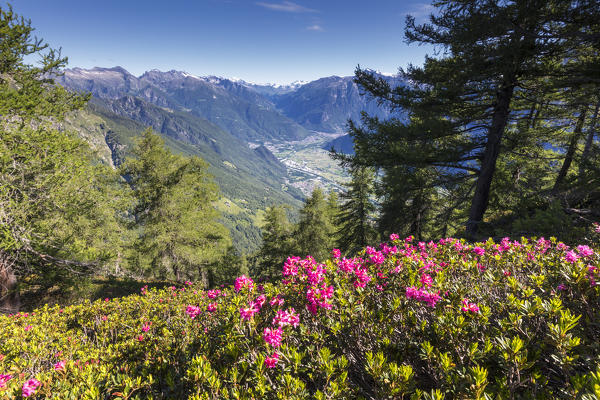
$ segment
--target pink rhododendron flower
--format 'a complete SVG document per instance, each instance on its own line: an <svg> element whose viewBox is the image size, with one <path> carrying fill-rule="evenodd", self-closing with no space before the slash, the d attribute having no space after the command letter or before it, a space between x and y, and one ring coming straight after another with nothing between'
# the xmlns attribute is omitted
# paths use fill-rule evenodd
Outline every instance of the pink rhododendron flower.
<svg viewBox="0 0 600 400"><path fill-rule="evenodd" d="M142 335L138 335L137 338L137 340L141 342L142 341L144 340L144 336Z"/></svg>
<svg viewBox="0 0 600 400"><path fill-rule="evenodd" d="M217 289L212 289L214 290L210 290L207 292L207 296L209 299L213 299L219 296L221 291Z"/></svg>
<svg viewBox="0 0 600 400"><path fill-rule="evenodd" d="M270 304L272 306L277 306L275 305L282 306L284 303L284 299L278 295L271 299Z"/></svg>
<svg viewBox="0 0 600 400"><path fill-rule="evenodd" d="M376 253L372 254L369 260L372 263L376 265L380 265L384 263L385 259L385 256L380 252L374 252Z"/></svg>
<svg viewBox="0 0 600 400"><path fill-rule="evenodd" d="M558 285L556 289L560 291L562 291L566 290L566 285L565 285L561 283L561 284Z"/></svg>
<svg viewBox="0 0 600 400"><path fill-rule="evenodd" d="M309 303L307 306L308 310L314 315L316 315L319 308L330 309L332 308L332 304L331 304L326 301L333 296L333 286L326 286L323 282L320 287L310 287L307 291L306 296Z"/></svg>
<svg viewBox="0 0 600 400"><path fill-rule="evenodd" d="M268 369L269 368L273 368L277 365L279 357L279 356L276 352L270 357L266 357L265 361L264 362Z"/></svg>
<svg viewBox="0 0 600 400"><path fill-rule="evenodd" d="M596 223L594 223L593 228L596 233L600 233L600 224Z"/></svg>
<svg viewBox="0 0 600 400"><path fill-rule="evenodd" d="M428 287L432 286L433 280L431 276L427 274L422 274L421 279L420 277L420 282L423 286L427 286Z"/></svg>
<svg viewBox="0 0 600 400"><path fill-rule="evenodd" d="M248 321L252 319L253 315L259 311L255 306L256 305L252 304L248 307L239 309L240 315L241 318Z"/></svg>
<svg viewBox="0 0 600 400"><path fill-rule="evenodd" d="M406 298L413 299L427 303L429 306L434 307L441 298L438 291L437 293L429 292L423 289L418 289L414 287L406 287Z"/></svg>
<svg viewBox="0 0 600 400"><path fill-rule="evenodd" d="M511 274L511 272L507 270L503 270L503 275L506 276L510 276Z"/></svg>
<svg viewBox="0 0 600 400"><path fill-rule="evenodd" d="M395 241L399 240L399 235L394 233L390 234L390 238L389 236L390 241Z"/></svg>
<svg viewBox="0 0 600 400"><path fill-rule="evenodd" d="M108 319L109 318L105 315L104 314L101 318L102 321L107 321Z"/></svg>
<svg viewBox="0 0 600 400"><path fill-rule="evenodd" d="M194 284L190 281L185 281L185 284L189 286L193 285Z"/></svg>
<svg viewBox="0 0 600 400"><path fill-rule="evenodd" d="M475 313L479 312L479 308L477 304L473 303L470 303L466 298L462 300L463 306L461 309L463 312L468 312Z"/></svg>
<svg viewBox="0 0 600 400"><path fill-rule="evenodd" d="M273 325L279 325L277 326L282 327L290 325L295 328L299 325L299 318L296 314L294 308L289 308L288 311L279 310L273 320Z"/></svg>
<svg viewBox="0 0 600 400"><path fill-rule="evenodd" d="M308 269L307 269L306 273L308 282L311 285L316 285L323 281L325 275L327 271L326 272L325 265L323 264L319 264L315 266Z"/></svg>
<svg viewBox="0 0 600 400"><path fill-rule="evenodd" d="M368 273L368 271L364 269L357 269L354 271L357 279L354 283L355 288L359 287L364 288L367 284L372 278Z"/></svg>
<svg viewBox="0 0 600 400"><path fill-rule="evenodd" d="M144 332L146 332L150 330L151 323L145 322L142 328L143 333Z"/></svg>
<svg viewBox="0 0 600 400"><path fill-rule="evenodd" d="M27 325L24 329L26 331L28 331L32 329L33 327L31 325Z"/></svg>
<svg viewBox="0 0 600 400"><path fill-rule="evenodd" d="M254 281L250 278L245 275L242 275L236 279L234 286L234 287L237 293L238 292L246 287L248 290L252 290L254 286Z"/></svg>
<svg viewBox="0 0 600 400"><path fill-rule="evenodd" d="M578 254L572 250L570 251L568 251L565 256L565 260L570 263L574 263L575 262L580 258Z"/></svg>
<svg viewBox="0 0 600 400"><path fill-rule="evenodd" d="M23 384L22 389L22 396L25 397L29 397L35 394L35 393L37 389L41 384L38 380L34 379L29 380Z"/></svg>
<svg viewBox="0 0 600 400"><path fill-rule="evenodd" d="M66 361L62 360L54 364L54 370L59 371L64 371L66 367Z"/></svg>
<svg viewBox="0 0 600 400"><path fill-rule="evenodd" d="M354 260L352 259L343 258L338 264L338 268L343 271L348 273L354 271L355 267Z"/></svg>
<svg viewBox="0 0 600 400"><path fill-rule="evenodd" d="M186 313L188 314L191 319L193 319L201 313L201 309L199 307L191 305L188 305L186 309Z"/></svg>
<svg viewBox="0 0 600 400"><path fill-rule="evenodd" d="M213 312L217 310L217 303L209 303L207 306L207 311L209 312Z"/></svg>
<svg viewBox="0 0 600 400"><path fill-rule="evenodd" d="M0 389L6 388L6 385L9 380L12 379L12 376L7 374L0 374Z"/></svg>
<svg viewBox="0 0 600 400"><path fill-rule="evenodd" d="M288 257L283 267L283 276L296 276L298 273L298 267L297 265L300 260L300 257Z"/></svg>
<svg viewBox="0 0 600 400"><path fill-rule="evenodd" d="M338 259L341 257L341 251L338 249L333 249L331 255L332 253L333 258Z"/></svg>
<svg viewBox="0 0 600 400"><path fill-rule="evenodd" d="M256 309L260 310L266 301L266 295L263 294L261 295L255 299L253 303Z"/></svg>
<svg viewBox="0 0 600 400"><path fill-rule="evenodd" d="M485 254L485 249L481 247L478 246L473 248L473 252L478 255L481 256Z"/></svg>
<svg viewBox="0 0 600 400"><path fill-rule="evenodd" d="M586 245L581 245L577 247L578 252L581 257L589 257L593 255L594 253L593 249Z"/></svg>
<svg viewBox="0 0 600 400"><path fill-rule="evenodd" d="M377 251L375 248L374 248L370 246L367 246L365 249L365 253L368 255L372 255L378 252Z"/></svg>
<svg viewBox="0 0 600 400"><path fill-rule="evenodd" d="M282 338L282 334L283 332L281 327L280 327L276 329L270 328L265 328L263 333L263 337L266 343L274 347L279 347L281 343Z"/></svg>

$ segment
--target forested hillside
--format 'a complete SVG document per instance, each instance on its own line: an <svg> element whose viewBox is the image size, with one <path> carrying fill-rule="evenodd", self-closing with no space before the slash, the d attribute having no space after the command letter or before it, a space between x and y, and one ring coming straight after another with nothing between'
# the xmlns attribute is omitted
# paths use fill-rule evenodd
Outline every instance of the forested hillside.
<svg viewBox="0 0 600 400"><path fill-rule="evenodd" d="M67 118L66 128L76 131L97 150L110 165L119 166L132 151L136 139L148 126L163 137L167 146L174 152L190 156L199 156L209 164L209 172L214 176L223 196L218 204L223 215L223 221L230 231L239 254L255 251L260 244L260 228L257 223L257 219L265 209L273 204L286 203L298 208L303 194L286 183L287 170L267 149L252 149L218 127L205 120L184 112L170 112L134 97L124 97L111 102L92 98L85 111Z"/></svg>

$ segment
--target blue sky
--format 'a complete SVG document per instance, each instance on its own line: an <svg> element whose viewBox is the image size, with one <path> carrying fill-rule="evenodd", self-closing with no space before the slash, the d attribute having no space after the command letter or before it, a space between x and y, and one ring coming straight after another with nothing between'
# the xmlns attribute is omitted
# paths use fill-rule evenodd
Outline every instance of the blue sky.
<svg viewBox="0 0 600 400"><path fill-rule="evenodd" d="M262 0L174 0L164 1L102 0L13 0L14 11L30 19L37 35L54 47L62 47L63 54L69 57L69 67L122 66L137 76L149 69L181 70L198 75L215 75L262 83L287 83L297 80L311 80L330 75L351 76L357 65L390 73L409 63L421 64L428 48L404 43L403 33L405 16L410 13L422 21L432 9L426 1L373 0L369 1L345 0Z"/></svg>

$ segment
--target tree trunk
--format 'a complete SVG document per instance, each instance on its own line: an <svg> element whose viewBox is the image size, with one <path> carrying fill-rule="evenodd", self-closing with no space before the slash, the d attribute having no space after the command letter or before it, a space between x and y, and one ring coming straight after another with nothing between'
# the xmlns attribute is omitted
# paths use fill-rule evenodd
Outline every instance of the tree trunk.
<svg viewBox="0 0 600 400"><path fill-rule="evenodd" d="M565 178L572 163L573 159L583 128L585 120L585 116L587 111L587 106L585 106L580 112L575 128L572 134L566 154L552 190L552 194L556 194Z"/></svg>
<svg viewBox="0 0 600 400"><path fill-rule="evenodd" d="M206 289L208 289L210 284L209 280L209 271L207 271L208 267L205 265L199 267L200 269L199 274L200 272L200 279L202 286Z"/></svg>
<svg viewBox="0 0 600 400"><path fill-rule="evenodd" d="M0 313L15 313L19 311L20 305L20 298L17 286L17 279L11 266L2 253L0 251Z"/></svg>
<svg viewBox="0 0 600 400"><path fill-rule="evenodd" d="M585 171L585 165L589 156L592 146L594 137L596 133L595 129L597 121L598 114L600 110L600 101L598 101L596 105L588 131L588 136L587 136L585 145L582 153L581 158L579 165L579 178L581 179Z"/></svg>
<svg viewBox="0 0 600 400"><path fill-rule="evenodd" d="M515 85L516 84L512 83L499 89L497 93L497 102L495 106L491 125L488 131L486 147L485 147L481 164L480 172L478 176L469 214L469 219L466 224L466 237L473 241L488 205L491 185L501 144L501 140L508 121L510 110L510 105Z"/></svg>

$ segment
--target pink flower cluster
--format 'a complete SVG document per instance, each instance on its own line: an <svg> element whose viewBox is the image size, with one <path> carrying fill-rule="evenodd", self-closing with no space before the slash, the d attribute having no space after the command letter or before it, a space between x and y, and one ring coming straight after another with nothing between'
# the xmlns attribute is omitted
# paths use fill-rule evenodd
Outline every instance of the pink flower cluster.
<svg viewBox="0 0 600 400"><path fill-rule="evenodd" d="M276 329L274 328L265 328L263 333L263 337L266 343L274 347L279 347L281 344L283 329L280 327Z"/></svg>
<svg viewBox="0 0 600 400"><path fill-rule="evenodd" d="M284 284L289 284L293 282L305 282L307 285L306 297L308 301L307 307L310 312L316 315L318 308L331 309L333 305L326 300L333 298L333 287L326 284L325 279L327 272L324 264L317 264L315 260L312 256L307 256L303 261L298 257L289 257L286 261L283 268L283 275L289 278L284 280Z"/></svg>
<svg viewBox="0 0 600 400"><path fill-rule="evenodd" d="M212 313L213 312L217 310L217 303L209 303L207 306L207 311Z"/></svg>
<svg viewBox="0 0 600 400"><path fill-rule="evenodd" d="M252 319L253 315L259 311L257 308L255 308L253 304L251 304L247 307L243 307L239 309L240 315L241 318L248 321Z"/></svg>
<svg viewBox="0 0 600 400"><path fill-rule="evenodd" d="M195 306L191 305L188 305L186 309L186 313L188 314L191 319L193 319L201 313L201 311L200 307Z"/></svg>
<svg viewBox="0 0 600 400"><path fill-rule="evenodd" d="M34 379L29 380L23 384L22 389L22 396L25 397L29 397L35 394L35 393L37 389L41 384L38 380Z"/></svg>
<svg viewBox="0 0 600 400"><path fill-rule="evenodd" d="M62 360L54 364L54 370L59 371L64 371L66 368L66 361Z"/></svg>
<svg viewBox="0 0 600 400"><path fill-rule="evenodd" d="M471 303L466 297L462 302L463 306L461 308L462 311L465 312L477 313L479 312L479 308L477 304L475 303Z"/></svg>
<svg viewBox="0 0 600 400"><path fill-rule="evenodd" d="M255 313L257 313L262 307L266 301L266 297L263 293L262 295L258 296L255 300L249 303L248 307L243 307L239 309L240 315L241 318L248 321L251 320Z"/></svg>
<svg viewBox="0 0 600 400"><path fill-rule="evenodd" d="M577 251L578 250L580 256L585 258L586 257L590 257L594 255L594 251L589 246L585 245L581 245L577 247Z"/></svg>
<svg viewBox="0 0 600 400"><path fill-rule="evenodd" d="M278 295L271 299L270 304L272 306L282 306L284 303L285 302L283 298L282 298Z"/></svg>
<svg viewBox="0 0 600 400"><path fill-rule="evenodd" d="M268 369L269 368L275 368L277 364L279 359L279 356L275 351L272 356L266 358L264 362Z"/></svg>
<svg viewBox="0 0 600 400"><path fill-rule="evenodd" d="M406 287L406 297L410 299L414 299L423 302L427 303L429 306L434 307L441 298L439 295L439 291L437 292L430 292L424 289L423 288L419 289L415 287Z"/></svg>
<svg viewBox="0 0 600 400"><path fill-rule="evenodd" d="M290 325L295 328L299 325L299 318L296 314L294 308L289 308L288 311L279 310L273 320L273 324L280 327L284 327Z"/></svg>
<svg viewBox="0 0 600 400"><path fill-rule="evenodd" d="M4 374L0 374L0 389L6 388L6 385L9 380L13 378L12 377L11 375Z"/></svg>
<svg viewBox="0 0 600 400"><path fill-rule="evenodd" d="M235 282L234 285L235 291L238 292L245 288L246 288L250 291L253 289L254 285L254 281L250 278L245 275L241 275L243 276L238 277Z"/></svg>
<svg viewBox="0 0 600 400"><path fill-rule="evenodd" d="M319 287L313 286L308 289L306 295L308 302L307 307L310 312L315 316L318 312L319 308L330 309L334 306L326 301L333 297L333 286L328 286L323 282Z"/></svg>
<svg viewBox="0 0 600 400"><path fill-rule="evenodd" d="M367 283L373 278L369 275L367 270L363 268L356 268L354 271L357 280L353 283L355 288L361 287L362 288L366 287Z"/></svg>
<svg viewBox="0 0 600 400"><path fill-rule="evenodd" d="M420 277L420 282L424 288L426 285L427 287L431 287L433 283L433 279L430 275L426 274L422 274L421 279Z"/></svg>
<svg viewBox="0 0 600 400"><path fill-rule="evenodd" d="M472 251L476 254L480 256L484 255L485 253L485 249L481 247L477 246L478 247L474 247Z"/></svg>
<svg viewBox="0 0 600 400"><path fill-rule="evenodd" d="M300 261L300 257L288 257L283 267L283 276L285 277L292 276L296 276L298 273L298 262Z"/></svg>

